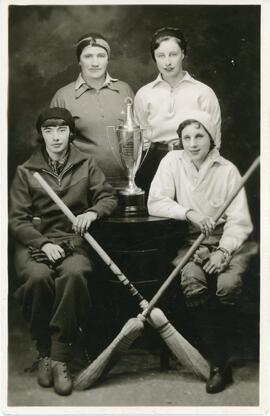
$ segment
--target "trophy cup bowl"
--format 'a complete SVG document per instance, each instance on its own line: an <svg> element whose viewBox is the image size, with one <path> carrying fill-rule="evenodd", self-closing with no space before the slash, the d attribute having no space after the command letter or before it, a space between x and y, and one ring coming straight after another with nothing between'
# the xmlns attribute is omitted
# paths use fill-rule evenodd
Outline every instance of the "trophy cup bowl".
<svg viewBox="0 0 270 416"><path fill-rule="evenodd" d="M128 182L127 186L117 190L119 203L118 208L118 213L127 216L138 216L147 215L147 210L145 204L145 192L135 184L135 178L137 171L143 162L147 154L146 151L143 157L143 129L136 125L134 122L131 110L133 100L129 97L126 99L127 107L126 119L123 125L115 126L108 126L108 132L110 128L114 133L114 140L110 140L110 144L116 159L125 172ZM111 144L116 141L117 149L115 150Z"/></svg>
<svg viewBox="0 0 270 416"><path fill-rule="evenodd" d="M134 129L130 132L121 126L115 129L119 142L119 155L128 180L128 183L126 187L118 191L119 205L120 211L127 215L139 215L146 214L145 199L145 192L135 184L135 176L141 163L143 144L142 133L140 128Z"/></svg>

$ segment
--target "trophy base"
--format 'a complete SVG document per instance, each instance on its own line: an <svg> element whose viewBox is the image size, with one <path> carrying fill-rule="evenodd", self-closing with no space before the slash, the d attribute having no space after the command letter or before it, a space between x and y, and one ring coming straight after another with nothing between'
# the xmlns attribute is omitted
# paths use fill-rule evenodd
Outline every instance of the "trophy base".
<svg viewBox="0 0 270 416"><path fill-rule="evenodd" d="M146 209L145 202L145 192L143 191L137 194L125 194L120 191L118 191L118 207L116 212L115 215L128 216L147 216L148 214L147 207Z"/></svg>

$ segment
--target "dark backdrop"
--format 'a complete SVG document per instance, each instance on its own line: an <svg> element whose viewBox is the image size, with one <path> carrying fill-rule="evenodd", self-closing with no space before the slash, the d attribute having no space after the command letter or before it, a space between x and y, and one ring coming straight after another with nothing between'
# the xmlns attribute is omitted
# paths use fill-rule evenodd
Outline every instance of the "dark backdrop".
<svg viewBox="0 0 270 416"><path fill-rule="evenodd" d="M35 144L35 121L40 110L47 106L56 90L75 79L79 71L75 55L75 43L78 38L89 31L98 31L108 38L112 51L109 71L112 76L128 82L136 92L138 88L154 79L157 75L156 68L150 56L149 47L151 36L155 30L164 25L179 26L185 34L189 44L185 67L194 77L211 86L219 98L222 114L222 154L234 162L243 174L259 151L260 141L260 6L256 5L167 5L112 5L106 6L9 6L9 181L13 177L17 164L22 163L31 153ZM255 174L246 187L252 215L257 233L259 228L259 175Z"/></svg>

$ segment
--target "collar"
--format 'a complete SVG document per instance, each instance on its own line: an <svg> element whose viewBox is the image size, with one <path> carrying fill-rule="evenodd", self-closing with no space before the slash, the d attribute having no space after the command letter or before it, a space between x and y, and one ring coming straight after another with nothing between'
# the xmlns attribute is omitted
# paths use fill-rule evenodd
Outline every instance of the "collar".
<svg viewBox="0 0 270 416"><path fill-rule="evenodd" d="M229 163L227 160L220 156L218 149L212 149L208 154L206 158L198 171L186 152L182 150L182 156L183 164L187 166L185 168L189 173L189 178L190 184L192 191L199 189L202 183L207 176L211 171L212 167L217 164L221 165L225 165Z"/></svg>
<svg viewBox="0 0 270 416"><path fill-rule="evenodd" d="M50 169L48 163L45 158L41 147L38 147L34 152L32 155L24 164L25 167L32 170L37 170L39 171L43 169L47 170ZM88 157L78 150L74 145L70 144L70 148L69 155L66 166L66 168L69 166L78 164L85 160L87 160Z"/></svg>
<svg viewBox="0 0 270 416"><path fill-rule="evenodd" d="M207 162L208 164L212 166L214 163L218 163L221 165L225 165L229 162L221 156L219 152L216 148L213 148L208 154L204 162L203 163ZM192 164L192 162L187 153L183 150L181 151L179 151L179 158L188 164Z"/></svg>
<svg viewBox="0 0 270 416"><path fill-rule="evenodd" d="M183 71L184 75L182 79L180 80L176 86L177 86L183 82L189 82L196 83L196 80L192 77L191 76L187 71ZM160 72L156 79L152 82L152 88L153 88L159 84L161 83L165 83L168 84L162 77Z"/></svg>
<svg viewBox="0 0 270 416"><path fill-rule="evenodd" d="M56 160L52 159L47 151L45 145L42 149L42 152L45 158L48 162L52 163L59 162L57 163L62 164L66 162L68 158L70 150L70 148L69 146L63 158L61 159Z"/></svg>
<svg viewBox="0 0 270 416"><path fill-rule="evenodd" d="M59 176L65 167L65 166L67 163L69 156L70 148L69 146L63 158L61 159L55 160L51 158L46 149L47 148L43 148L43 154L49 166L53 172Z"/></svg>
<svg viewBox="0 0 270 416"><path fill-rule="evenodd" d="M83 78L81 72L75 82L75 94L76 98L78 98L86 91L94 88L86 84L85 80ZM118 81L118 79L114 78L111 77L107 71L105 80L104 82L100 89L105 88L109 88L113 90L119 91L119 90L113 83Z"/></svg>

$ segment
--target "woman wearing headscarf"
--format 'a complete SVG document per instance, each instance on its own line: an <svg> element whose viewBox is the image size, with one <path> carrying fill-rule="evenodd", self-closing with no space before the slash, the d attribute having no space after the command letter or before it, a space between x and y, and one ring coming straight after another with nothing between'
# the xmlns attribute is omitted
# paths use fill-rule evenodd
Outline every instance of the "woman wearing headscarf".
<svg viewBox="0 0 270 416"><path fill-rule="evenodd" d="M238 187L241 177L235 165L221 156L216 147L218 138L216 126L208 112L192 111L178 118L180 123L177 131L182 149L169 152L162 160L151 184L148 203L148 208L151 215L172 218L187 222L188 230L175 262L177 263L182 259L202 231L205 235L205 239L193 256L181 271L180 285L189 311L190 323L198 330L202 343L201 348L211 366L210 376L206 384L206 392L211 393L221 392L233 379L229 357L228 343L232 335L231 329L237 313L237 305L242 292L244 275L247 271L250 260L258 252L257 242L247 240L253 229L244 188L239 192L216 225L213 217Z"/></svg>
<svg viewBox="0 0 270 416"><path fill-rule="evenodd" d="M58 90L51 101L51 107L57 106L67 108L71 113L75 122L78 137L74 140L74 144L84 153L92 156L104 173L108 182L116 188L122 188L127 182L123 169L114 154L115 150L115 143L110 143L110 138L108 134L107 126L116 126L123 123L125 116L125 98L134 96L133 92L130 86L126 83L110 76L107 70L111 51L110 46L106 39L101 35L97 33L88 33L79 39L77 43L76 52L77 58L81 71L76 81L72 82Z"/></svg>

